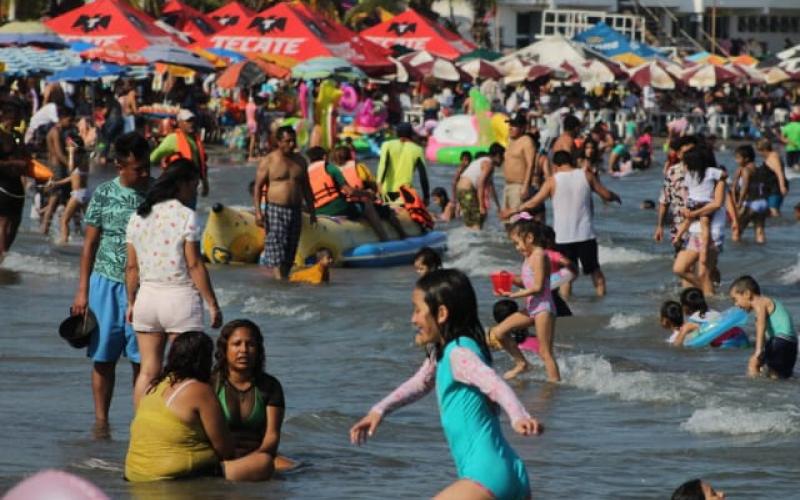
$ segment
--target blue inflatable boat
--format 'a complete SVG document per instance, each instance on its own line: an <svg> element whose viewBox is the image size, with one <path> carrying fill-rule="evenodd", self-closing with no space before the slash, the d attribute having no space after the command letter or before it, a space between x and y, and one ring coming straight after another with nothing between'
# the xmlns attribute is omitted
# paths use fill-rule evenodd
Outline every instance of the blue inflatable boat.
<svg viewBox="0 0 800 500"><path fill-rule="evenodd" d="M414 255L422 248L427 246L442 254L446 250L447 242L446 233L441 231L431 231L420 236L410 237L403 240L396 240L384 242L376 242L359 245L343 252L342 257L343 264L348 267L380 267L412 264Z"/></svg>

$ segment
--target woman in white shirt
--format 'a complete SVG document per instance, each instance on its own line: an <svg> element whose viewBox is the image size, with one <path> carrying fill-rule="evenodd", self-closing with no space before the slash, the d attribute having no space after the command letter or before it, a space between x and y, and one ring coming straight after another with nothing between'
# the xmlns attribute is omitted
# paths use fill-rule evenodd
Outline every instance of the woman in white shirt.
<svg viewBox="0 0 800 500"><path fill-rule="evenodd" d="M200 231L194 207L196 202L199 171L191 161L180 158L171 162L147 193L145 200L130 219L127 228L127 253L126 282L128 298L127 318L136 332L141 358L140 370L134 386L134 408L150 384L160 373L168 336L186 332L203 330L203 312L201 296L207 304L211 315L211 327L218 328L222 322L222 316L199 249Z"/></svg>

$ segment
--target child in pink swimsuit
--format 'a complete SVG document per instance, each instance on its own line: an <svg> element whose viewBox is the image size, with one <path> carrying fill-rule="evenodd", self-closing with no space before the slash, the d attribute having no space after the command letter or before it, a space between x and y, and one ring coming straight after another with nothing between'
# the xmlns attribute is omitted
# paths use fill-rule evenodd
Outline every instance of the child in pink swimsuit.
<svg viewBox="0 0 800 500"><path fill-rule="evenodd" d="M514 284L523 289L516 292L506 292L501 294L510 298L526 298L525 310L513 314L494 328L493 333L516 362L515 366L503 376L508 379L513 378L531 367L509 334L513 330L535 326L540 345L539 355L545 365L548 381L556 382L560 380L559 369L553 354L553 341L556 311L550 287L550 263L543 247L545 239L543 225L532 220L522 219L513 224L509 233L517 249L525 258L521 271L520 279L516 279Z"/></svg>

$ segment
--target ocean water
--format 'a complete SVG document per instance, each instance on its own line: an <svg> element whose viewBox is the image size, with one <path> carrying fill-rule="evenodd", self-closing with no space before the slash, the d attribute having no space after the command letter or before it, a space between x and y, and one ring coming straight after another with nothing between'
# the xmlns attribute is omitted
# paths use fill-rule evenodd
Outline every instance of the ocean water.
<svg viewBox="0 0 800 500"><path fill-rule="evenodd" d="M366 447L351 447L347 430L370 406L416 370L424 355L412 342L410 295L416 277L411 267L366 270L334 269L330 286L312 288L273 283L262 269L248 266L210 267L226 320L247 316L260 324L266 336L268 371L282 380L288 404L280 451L303 462L305 467L264 484L231 484L215 478L135 486L121 479L131 413L130 366L121 360L111 414L112 440L94 441L90 432L93 416L89 379L91 367L83 352L69 348L57 335L57 324L67 315L77 283L77 247L55 249L25 222L19 241L0 268L0 302L4 319L0 342L0 429L0 492L39 469L57 467L89 478L114 498L428 498L455 479L454 466L443 436L433 395L388 417ZM535 369L512 384L525 406L547 426L543 436L527 438L514 434L503 417L505 434L526 463L536 498L627 499L667 498L682 481L702 476L733 498L800 498L800 381L749 380L744 373L750 350L675 350L665 344L666 333L657 326L660 302L677 296L678 284L672 275L669 246L651 241L655 212L638 209L642 199L658 199L660 172L656 169L621 179L602 178L605 184L624 198L622 207L594 202L601 261L608 280L608 297L597 299L587 278L578 279L571 304L575 317L558 319L556 330L557 357L562 369L562 384L545 384L542 364L533 359ZM742 272L755 275L767 294L779 298L800 321L800 266L798 227L789 216L799 197L793 190L786 201L784 219L769 221L766 246L754 245L752 229L741 244L727 243L720 262L724 286ZM446 265L460 268L470 274L479 296L481 318L489 325L493 299L488 274L497 269L517 270L521 261L493 214L486 230L478 234L452 224L442 226L450 234ZM255 168L219 155L211 168L212 196L199 202L203 214L212 203L247 204L246 189ZM451 166L431 168L432 185L450 186ZM710 300L719 310L731 306L724 293ZM494 358L499 371L510 367L510 360L500 352Z"/></svg>

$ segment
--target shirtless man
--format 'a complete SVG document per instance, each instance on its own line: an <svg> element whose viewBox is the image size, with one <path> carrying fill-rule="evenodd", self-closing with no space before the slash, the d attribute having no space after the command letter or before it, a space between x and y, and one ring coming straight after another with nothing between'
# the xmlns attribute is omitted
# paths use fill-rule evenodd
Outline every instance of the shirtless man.
<svg viewBox="0 0 800 500"><path fill-rule="evenodd" d="M515 210L528 198L529 190L533 173L536 154L536 150L534 142L530 136L526 134L528 123L525 114L518 114L509 121L509 136L511 140L504 156L503 173L505 180L505 186L503 196L503 210Z"/></svg>
<svg viewBox="0 0 800 500"><path fill-rule="evenodd" d="M575 139L578 135L581 127L581 123L579 119L573 115L570 114L565 117L563 121L563 131L562 133L555 142L552 148L552 153L554 154L559 151L566 151L572 155L575 151Z"/></svg>
<svg viewBox="0 0 800 500"><path fill-rule="evenodd" d="M54 174L54 182L48 186L49 194L48 204L46 206L41 227L42 234L48 235L53 216L59 204L65 204L69 199L71 190L68 182L64 183L56 182L69 178L69 161L65 143L65 132L71 126L73 115L72 109L60 105L57 109L59 120L48 132L46 138L48 157L48 163Z"/></svg>
<svg viewBox="0 0 800 500"><path fill-rule="evenodd" d="M299 241L302 224L302 215L301 208L304 200L309 211L311 224L316 224L314 201L307 174L307 162L301 155L295 152L296 144L296 133L290 125L278 128L276 135L277 149L268 154L260 163L256 175L253 197L256 221L259 225L263 223L266 233L264 264L273 268L275 278L281 280L288 279ZM266 214L261 210L262 191L267 188L267 201Z"/></svg>

